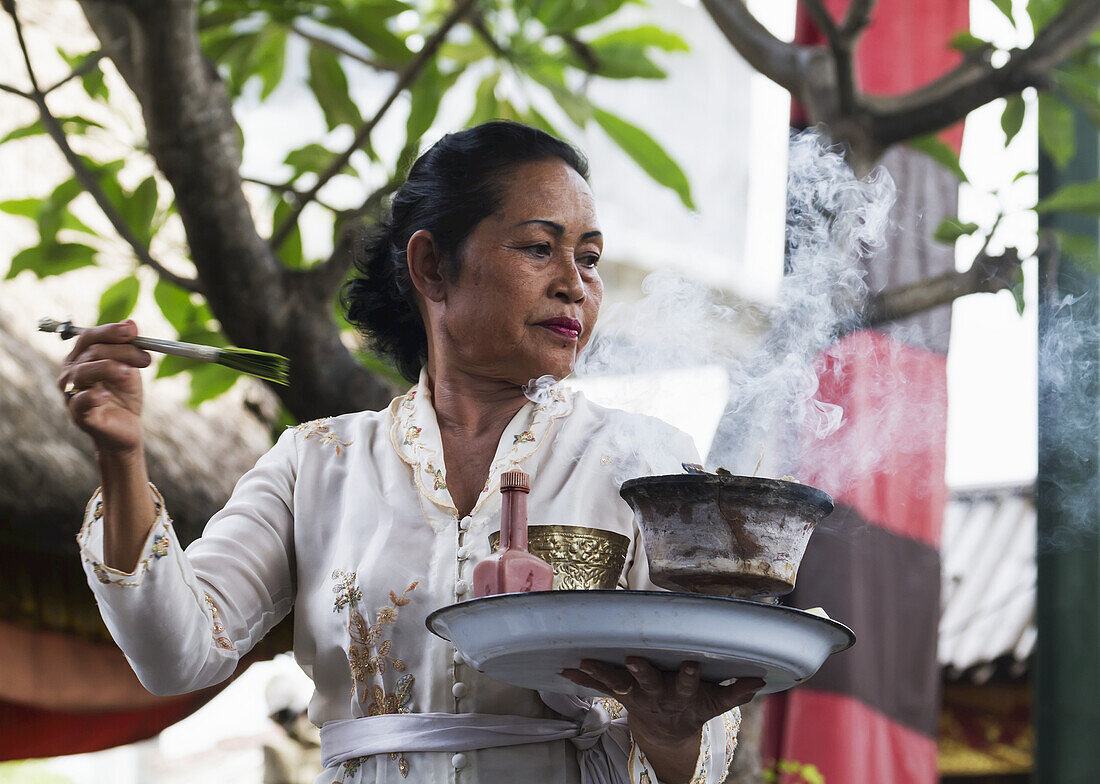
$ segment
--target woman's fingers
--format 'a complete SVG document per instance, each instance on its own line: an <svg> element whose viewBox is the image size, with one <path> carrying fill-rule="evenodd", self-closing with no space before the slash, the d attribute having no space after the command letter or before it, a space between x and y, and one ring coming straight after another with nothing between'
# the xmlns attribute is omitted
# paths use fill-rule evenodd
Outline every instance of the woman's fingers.
<svg viewBox="0 0 1100 784"><path fill-rule="evenodd" d="M109 359L118 361L139 368L143 368L151 365L151 354L129 343L94 343L74 359L71 364L78 364L98 360Z"/></svg>
<svg viewBox="0 0 1100 784"><path fill-rule="evenodd" d="M675 680L675 691L678 696L683 699L690 699L694 697L698 691L700 682L700 668L697 662L683 662Z"/></svg>
<svg viewBox="0 0 1100 784"><path fill-rule="evenodd" d="M138 334L136 325L131 319L127 321L87 328L77 336L75 345L65 361L70 363L93 344L102 343L111 343L116 344L128 342Z"/></svg>
<svg viewBox="0 0 1100 784"><path fill-rule="evenodd" d="M608 686L582 671L577 669L565 669L560 674L577 685L610 695L611 691Z"/></svg>
<svg viewBox="0 0 1100 784"><path fill-rule="evenodd" d="M716 700L723 708L722 712L744 704L751 700L756 693L766 684L762 678L743 678L737 680L733 683L723 687L717 687Z"/></svg>
<svg viewBox="0 0 1100 784"><path fill-rule="evenodd" d="M638 684L642 691L652 695L657 695L663 692L665 687L664 680L662 673L653 667L648 660L638 657L626 657L625 666Z"/></svg>
<svg viewBox="0 0 1100 784"><path fill-rule="evenodd" d="M633 691L637 685L634 679L620 667L602 662L586 659L581 662L579 666L580 671L602 684L602 690L612 693L617 696L623 696Z"/></svg>
<svg viewBox="0 0 1100 784"><path fill-rule="evenodd" d="M70 388L70 383L75 390L87 390L97 383L101 382L109 386L124 386L133 379L134 375L137 371L132 367L116 360L105 359L81 363L71 366L62 373L58 380L58 386L64 391Z"/></svg>

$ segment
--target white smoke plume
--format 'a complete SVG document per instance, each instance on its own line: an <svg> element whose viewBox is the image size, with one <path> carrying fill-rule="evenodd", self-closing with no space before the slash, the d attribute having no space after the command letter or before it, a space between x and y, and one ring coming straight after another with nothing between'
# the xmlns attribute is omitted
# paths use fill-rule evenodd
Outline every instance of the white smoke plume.
<svg viewBox="0 0 1100 784"><path fill-rule="evenodd" d="M734 473L754 474L762 449L771 452L768 464L772 472L781 471L792 440L808 434L823 439L842 426L843 411L818 399L818 375L814 363L841 331L855 323L866 294L863 265L884 243L895 192L893 181L884 169L877 169L862 180L855 177L837 148L828 146L819 134L809 130L792 136L790 143L786 232L787 270L776 304L762 315L767 324L764 338L749 348L728 338L751 313L723 303L708 287L671 273L654 273L645 280L641 301L603 314L600 333L578 363L577 374L634 374L665 368L718 364L728 370L731 392L725 416L707 460L708 467L724 466ZM646 448L645 434L638 434L639 448Z"/></svg>

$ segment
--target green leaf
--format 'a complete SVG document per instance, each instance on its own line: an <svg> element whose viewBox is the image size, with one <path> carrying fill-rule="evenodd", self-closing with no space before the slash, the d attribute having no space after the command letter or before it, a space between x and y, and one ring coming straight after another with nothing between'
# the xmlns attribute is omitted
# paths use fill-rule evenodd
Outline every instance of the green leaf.
<svg viewBox="0 0 1100 784"><path fill-rule="evenodd" d="M82 86L86 93L90 98L106 102L109 98L109 89L106 83L102 69L98 65L82 76Z"/></svg>
<svg viewBox="0 0 1100 784"><path fill-rule="evenodd" d="M499 109L495 91L500 78L500 71L495 71L485 77L478 87L475 94L475 106L473 112L466 125L470 127L498 118Z"/></svg>
<svg viewBox="0 0 1100 784"><path fill-rule="evenodd" d="M1016 174L1013 179L1014 183L1028 176L1032 176L1038 173L1034 171L1022 170Z"/></svg>
<svg viewBox="0 0 1100 784"><path fill-rule="evenodd" d="M333 52L314 45L309 53L309 84L319 105L324 113L326 124L330 130L344 124L349 124L355 127L361 124L362 119L357 107L349 95L347 78L337 56Z"/></svg>
<svg viewBox="0 0 1100 784"><path fill-rule="evenodd" d="M1063 168L1073 158L1076 148L1076 142L1073 112L1066 104L1049 93L1040 92L1038 100L1039 104L1038 124L1040 148L1048 155L1058 168Z"/></svg>
<svg viewBox="0 0 1100 784"><path fill-rule="evenodd" d="M618 30L599 37L588 43L593 46L631 45L647 47L654 47L669 52L679 51L688 52L690 48L686 41L676 34L652 25Z"/></svg>
<svg viewBox="0 0 1100 784"><path fill-rule="evenodd" d="M158 364L157 370L155 374L155 378L163 378L178 374L178 373L191 370L204 364L200 360L169 355L164 355Z"/></svg>
<svg viewBox="0 0 1100 784"><path fill-rule="evenodd" d="M1001 117L1001 127L1006 137L1005 141L1006 147L1016 136L1022 128L1025 115L1025 102L1021 95L1014 94L1007 97L1006 104Z"/></svg>
<svg viewBox="0 0 1100 784"><path fill-rule="evenodd" d="M283 78L287 40L287 32L285 28L276 24L268 24L262 30L256 43L254 55L258 75L262 81L261 100L267 99L276 88Z"/></svg>
<svg viewBox="0 0 1100 784"><path fill-rule="evenodd" d="M395 0L376 1L368 3L359 2L333 3L329 6L330 16L323 22L327 25L344 31L366 46L382 61L390 65L403 65L413 57L413 53L407 47L403 38L393 33L386 25L387 20L407 10L414 9L409 4Z"/></svg>
<svg viewBox="0 0 1100 784"><path fill-rule="evenodd" d="M284 164L290 166L294 171L293 180L306 173L318 174L328 168L337 154L318 143L310 143L303 147L290 152L284 160ZM350 163L341 168L340 173L355 176L359 176Z"/></svg>
<svg viewBox="0 0 1100 784"><path fill-rule="evenodd" d="M550 31L572 31L596 22L609 16L617 11L628 2L637 2L637 0L533 0L535 15Z"/></svg>
<svg viewBox="0 0 1100 784"><path fill-rule="evenodd" d="M553 136L561 138L562 135L549 120L534 108L529 107L524 118L524 122L529 125L539 128Z"/></svg>
<svg viewBox="0 0 1100 784"><path fill-rule="evenodd" d="M68 206L74 198L82 192L82 187L74 177L59 184L44 202L37 218L41 244L51 244L56 242L57 233L69 223L79 223L69 211Z"/></svg>
<svg viewBox="0 0 1100 784"><path fill-rule="evenodd" d="M1060 93L1083 111L1094 125L1100 127L1100 65L1094 62L1079 62L1073 59L1053 72L1054 81Z"/></svg>
<svg viewBox="0 0 1100 784"><path fill-rule="evenodd" d="M89 97L95 99L106 99L108 95L108 90L105 84L102 70L98 64L81 77L83 88ZM80 69L87 63L89 59L97 55L94 51L81 54L70 55L59 47L57 51L73 71Z"/></svg>
<svg viewBox="0 0 1100 784"><path fill-rule="evenodd" d="M1061 212L1066 212L1100 217L1100 181L1068 184L1038 202L1034 208L1037 213L1042 214Z"/></svg>
<svg viewBox="0 0 1100 784"><path fill-rule="evenodd" d="M131 275L120 280L108 288L101 296L99 303L99 313L97 325L119 322L128 317L137 303L140 287L139 281L135 275Z"/></svg>
<svg viewBox="0 0 1100 784"><path fill-rule="evenodd" d="M1025 286L1023 278L1023 272L1021 267L1020 276L1016 282L1010 289L1018 315L1022 316L1025 311L1025 295L1024 297Z"/></svg>
<svg viewBox="0 0 1100 784"><path fill-rule="evenodd" d="M300 269L304 263L302 239L299 220L276 252L277 256L283 265L291 269ZM280 198L274 210L273 227L281 226L284 221L291 213L293 205L285 199Z"/></svg>
<svg viewBox="0 0 1100 784"><path fill-rule="evenodd" d="M1012 12L1012 0L991 0L994 6L1015 26L1015 21Z"/></svg>
<svg viewBox="0 0 1100 784"><path fill-rule="evenodd" d="M953 35L950 39L948 44L950 48L962 52L980 51L993 47L990 42L975 36L968 31L962 31Z"/></svg>
<svg viewBox="0 0 1100 784"><path fill-rule="evenodd" d="M24 270L30 270L40 279L48 276L62 274L81 267L93 265L96 249L84 245L72 243L57 243L51 242L30 247L18 253L13 257L5 279L11 279Z"/></svg>
<svg viewBox="0 0 1100 784"><path fill-rule="evenodd" d="M194 338L209 331L208 324L212 319L212 315L205 303L196 304L191 293L161 278L154 287L154 299L166 319L176 330L181 340L188 340L192 342L202 342ZM182 337L187 334L193 337Z"/></svg>
<svg viewBox="0 0 1100 784"><path fill-rule="evenodd" d="M599 108L594 108L594 118L613 141L622 149L648 174L657 182L675 191L685 206L694 211L694 206L687 177L679 166L652 137L642 130L619 117Z"/></svg>
<svg viewBox="0 0 1100 784"><path fill-rule="evenodd" d="M13 215L24 217L32 219L36 219L45 200L38 198L29 198L25 199L9 200L0 203L0 211Z"/></svg>
<svg viewBox="0 0 1100 784"><path fill-rule="evenodd" d="M153 233L152 223L156 212L158 196L157 185L154 177L150 176L141 183L135 191L123 200L120 206L120 212L135 235L146 245L150 243Z"/></svg>
<svg viewBox="0 0 1100 784"><path fill-rule="evenodd" d="M957 153L937 136L932 134L909 139L906 144L914 149L927 155L956 175L961 182L969 182L961 167Z"/></svg>
<svg viewBox="0 0 1100 784"><path fill-rule="evenodd" d="M0 140L0 145L10 141L46 133L45 128L40 119L38 119L27 125L13 130L6 135Z"/></svg>
<svg viewBox="0 0 1100 784"><path fill-rule="evenodd" d="M1037 33L1051 21L1066 4L1069 0L1028 0L1026 8L1029 16L1031 19L1034 32Z"/></svg>
<svg viewBox="0 0 1100 784"><path fill-rule="evenodd" d="M410 89L410 110L406 125L406 146L419 145L419 140L430 128L436 117L443 97L456 81L461 72L442 73L435 62L431 62L425 67L420 76Z"/></svg>
<svg viewBox="0 0 1100 784"><path fill-rule="evenodd" d="M638 78L651 79L663 79L668 75L647 57L644 45L627 43L617 44L593 44L588 47L597 62L596 74L605 78L620 79ZM584 70L588 69L587 64L575 54L570 59L571 64Z"/></svg>
<svg viewBox="0 0 1100 784"><path fill-rule="evenodd" d="M466 42L459 42L447 41L439 48L440 57L450 60L462 67L466 67L485 58L495 56L493 52L481 37L475 37Z"/></svg>
<svg viewBox="0 0 1100 784"><path fill-rule="evenodd" d="M943 220L937 228L933 236L936 241L946 244L954 244L960 237L971 235L981 227L977 224L972 222L962 223L955 217L948 217Z"/></svg>
<svg viewBox="0 0 1100 784"><path fill-rule="evenodd" d="M558 63L536 62L527 66L525 70L530 77L547 89L558 104L574 124L580 128L584 128L593 115L594 108L588 100L582 93L572 90L566 85L562 66Z"/></svg>
<svg viewBox="0 0 1100 784"><path fill-rule="evenodd" d="M103 125L93 120L79 116L66 116L56 118L67 135L75 135L84 133L90 128L103 128Z"/></svg>
<svg viewBox="0 0 1100 784"><path fill-rule="evenodd" d="M203 363L191 370L191 392L189 403L192 407L196 407L201 403L216 397L228 391L242 375L238 372L217 364L207 363Z"/></svg>

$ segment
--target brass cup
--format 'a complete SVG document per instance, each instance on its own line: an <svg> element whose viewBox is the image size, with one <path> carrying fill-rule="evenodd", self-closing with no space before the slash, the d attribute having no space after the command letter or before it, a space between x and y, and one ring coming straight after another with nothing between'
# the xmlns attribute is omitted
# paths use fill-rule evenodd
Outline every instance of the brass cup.
<svg viewBox="0 0 1100 784"><path fill-rule="evenodd" d="M581 526L559 525L529 525L528 530L528 550L551 565L553 572L553 590L615 590L624 566L630 541L628 537L611 531ZM498 531L489 535L491 551L498 552L500 535Z"/></svg>

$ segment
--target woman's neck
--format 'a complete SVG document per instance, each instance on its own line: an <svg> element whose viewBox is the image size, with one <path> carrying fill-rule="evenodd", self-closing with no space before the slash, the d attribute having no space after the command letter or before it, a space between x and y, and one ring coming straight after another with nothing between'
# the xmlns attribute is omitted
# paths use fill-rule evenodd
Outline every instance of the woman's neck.
<svg viewBox="0 0 1100 784"><path fill-rule="evenodd" d="M453 367L443 367L439 364L429 362L429 381L436 418L441 431L467 434L474 437L494 434L498 437L512 417L528 402L521 386L503 380L474 375Z"/></svg>

